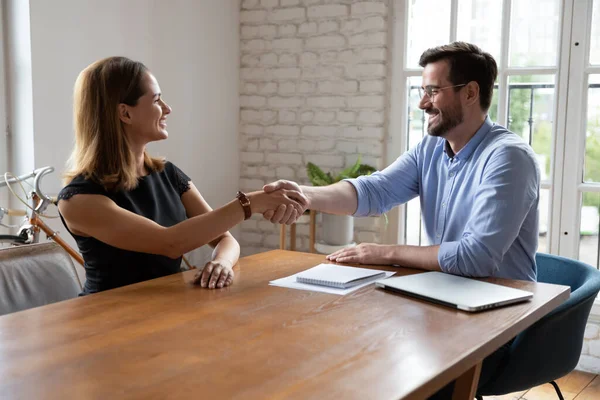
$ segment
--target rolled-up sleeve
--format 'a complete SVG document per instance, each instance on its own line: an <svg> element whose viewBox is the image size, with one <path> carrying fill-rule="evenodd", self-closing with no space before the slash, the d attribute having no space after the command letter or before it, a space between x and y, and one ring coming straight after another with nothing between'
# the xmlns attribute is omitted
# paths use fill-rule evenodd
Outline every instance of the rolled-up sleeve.
<svg viewBox="0 0 600 400"><path fill-rule="evenodd" d="M460 240L441 243L438 254L438 262L443 272L466 276L478 277L493 276L498 269L506 253L517 237L525 219L532 208L537 207L539 192L539 170L532 154L521 147L508 146L491 155L482 176L482 180L476 192L472 210L464 231Z"/></svg>
<svg viewBox="0 0 600 400"><path fill-rule="evenodd" d="M354 216L365 216L380 215L388 211L395 206L406 202L419 195L419 180L418 159L417 155L418 145L402 155L393 163L382 171L378 171L368 176L361 176L355 179L346 179L346 181L352 184L356 189L358 202L358 206Z"/></svg>

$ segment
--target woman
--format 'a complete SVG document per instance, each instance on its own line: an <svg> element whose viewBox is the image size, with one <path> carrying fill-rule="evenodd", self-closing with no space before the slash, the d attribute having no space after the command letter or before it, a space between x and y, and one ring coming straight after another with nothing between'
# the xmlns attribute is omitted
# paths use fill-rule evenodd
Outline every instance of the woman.
<svg viewBox="0 0 600 400"><path fill-rule="evenodd" d="M214 249L212 259L196 276L194 282L208 288L219 288L233 284L233 268L239 258L239 245L228 230L253 214L275 209L284 214L290 224L304 211L306 200L300 193L293 191L238 193L238 198L213 211L186 174L173 164L147 155L146 144L168 138L166 119L172 109L164 102L157 80L142 63L122 57L111 57L93 63L81 72L76 82L74 96L75 145L65 179L66 186L60 191L58 207L64 224L75 239L85 262L86 280L82 295L118 287L179 272L182 254L209 243Z"/></svg>

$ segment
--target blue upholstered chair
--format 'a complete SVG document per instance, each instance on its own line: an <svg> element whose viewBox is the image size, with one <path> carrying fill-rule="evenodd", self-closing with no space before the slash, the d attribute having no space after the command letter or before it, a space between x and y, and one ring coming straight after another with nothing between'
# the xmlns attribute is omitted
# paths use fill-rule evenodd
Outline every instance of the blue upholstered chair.
<svg viewBox="0 0 600 400"><path fill-rule="evenodd" d="M555 380L571 372L578 363L582 348L585 328L592 305L600 289L600 271L579 261L553 255L538 253L536 259L538 270L538 282L567 285L571 288L570 298L532 326L518 335L511 346L507 365L478 390L478 399L487 395L501 395L524 390L546 383L551 383L556 390L558 397L562 400L562 394Z"/></svg>

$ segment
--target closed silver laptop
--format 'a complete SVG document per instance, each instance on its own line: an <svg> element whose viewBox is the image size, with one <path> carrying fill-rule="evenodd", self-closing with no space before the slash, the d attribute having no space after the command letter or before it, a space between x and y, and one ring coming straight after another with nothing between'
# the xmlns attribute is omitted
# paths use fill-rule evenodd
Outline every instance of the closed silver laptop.
<svg viewBox="0 0 600 400"><path fill-rule="evenodd" d="M379 287L422 299L427 300L458 309L471 312L485 310L527 300L533 298L533 293L521 290L440 272L427 272L418 274L390 278L375 282Z"/></svg>

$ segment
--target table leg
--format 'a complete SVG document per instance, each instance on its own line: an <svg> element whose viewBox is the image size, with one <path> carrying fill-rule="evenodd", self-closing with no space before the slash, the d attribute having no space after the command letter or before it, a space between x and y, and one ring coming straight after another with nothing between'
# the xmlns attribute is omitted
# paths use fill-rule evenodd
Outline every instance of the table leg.
<svg viewBox="0 0 600 400"><path fill-rule="evenodd" d="M472 400L475 398L477 386L478 385L481 369L482 364L480 362L468 370L456 379L452 400Z"/></svg>

